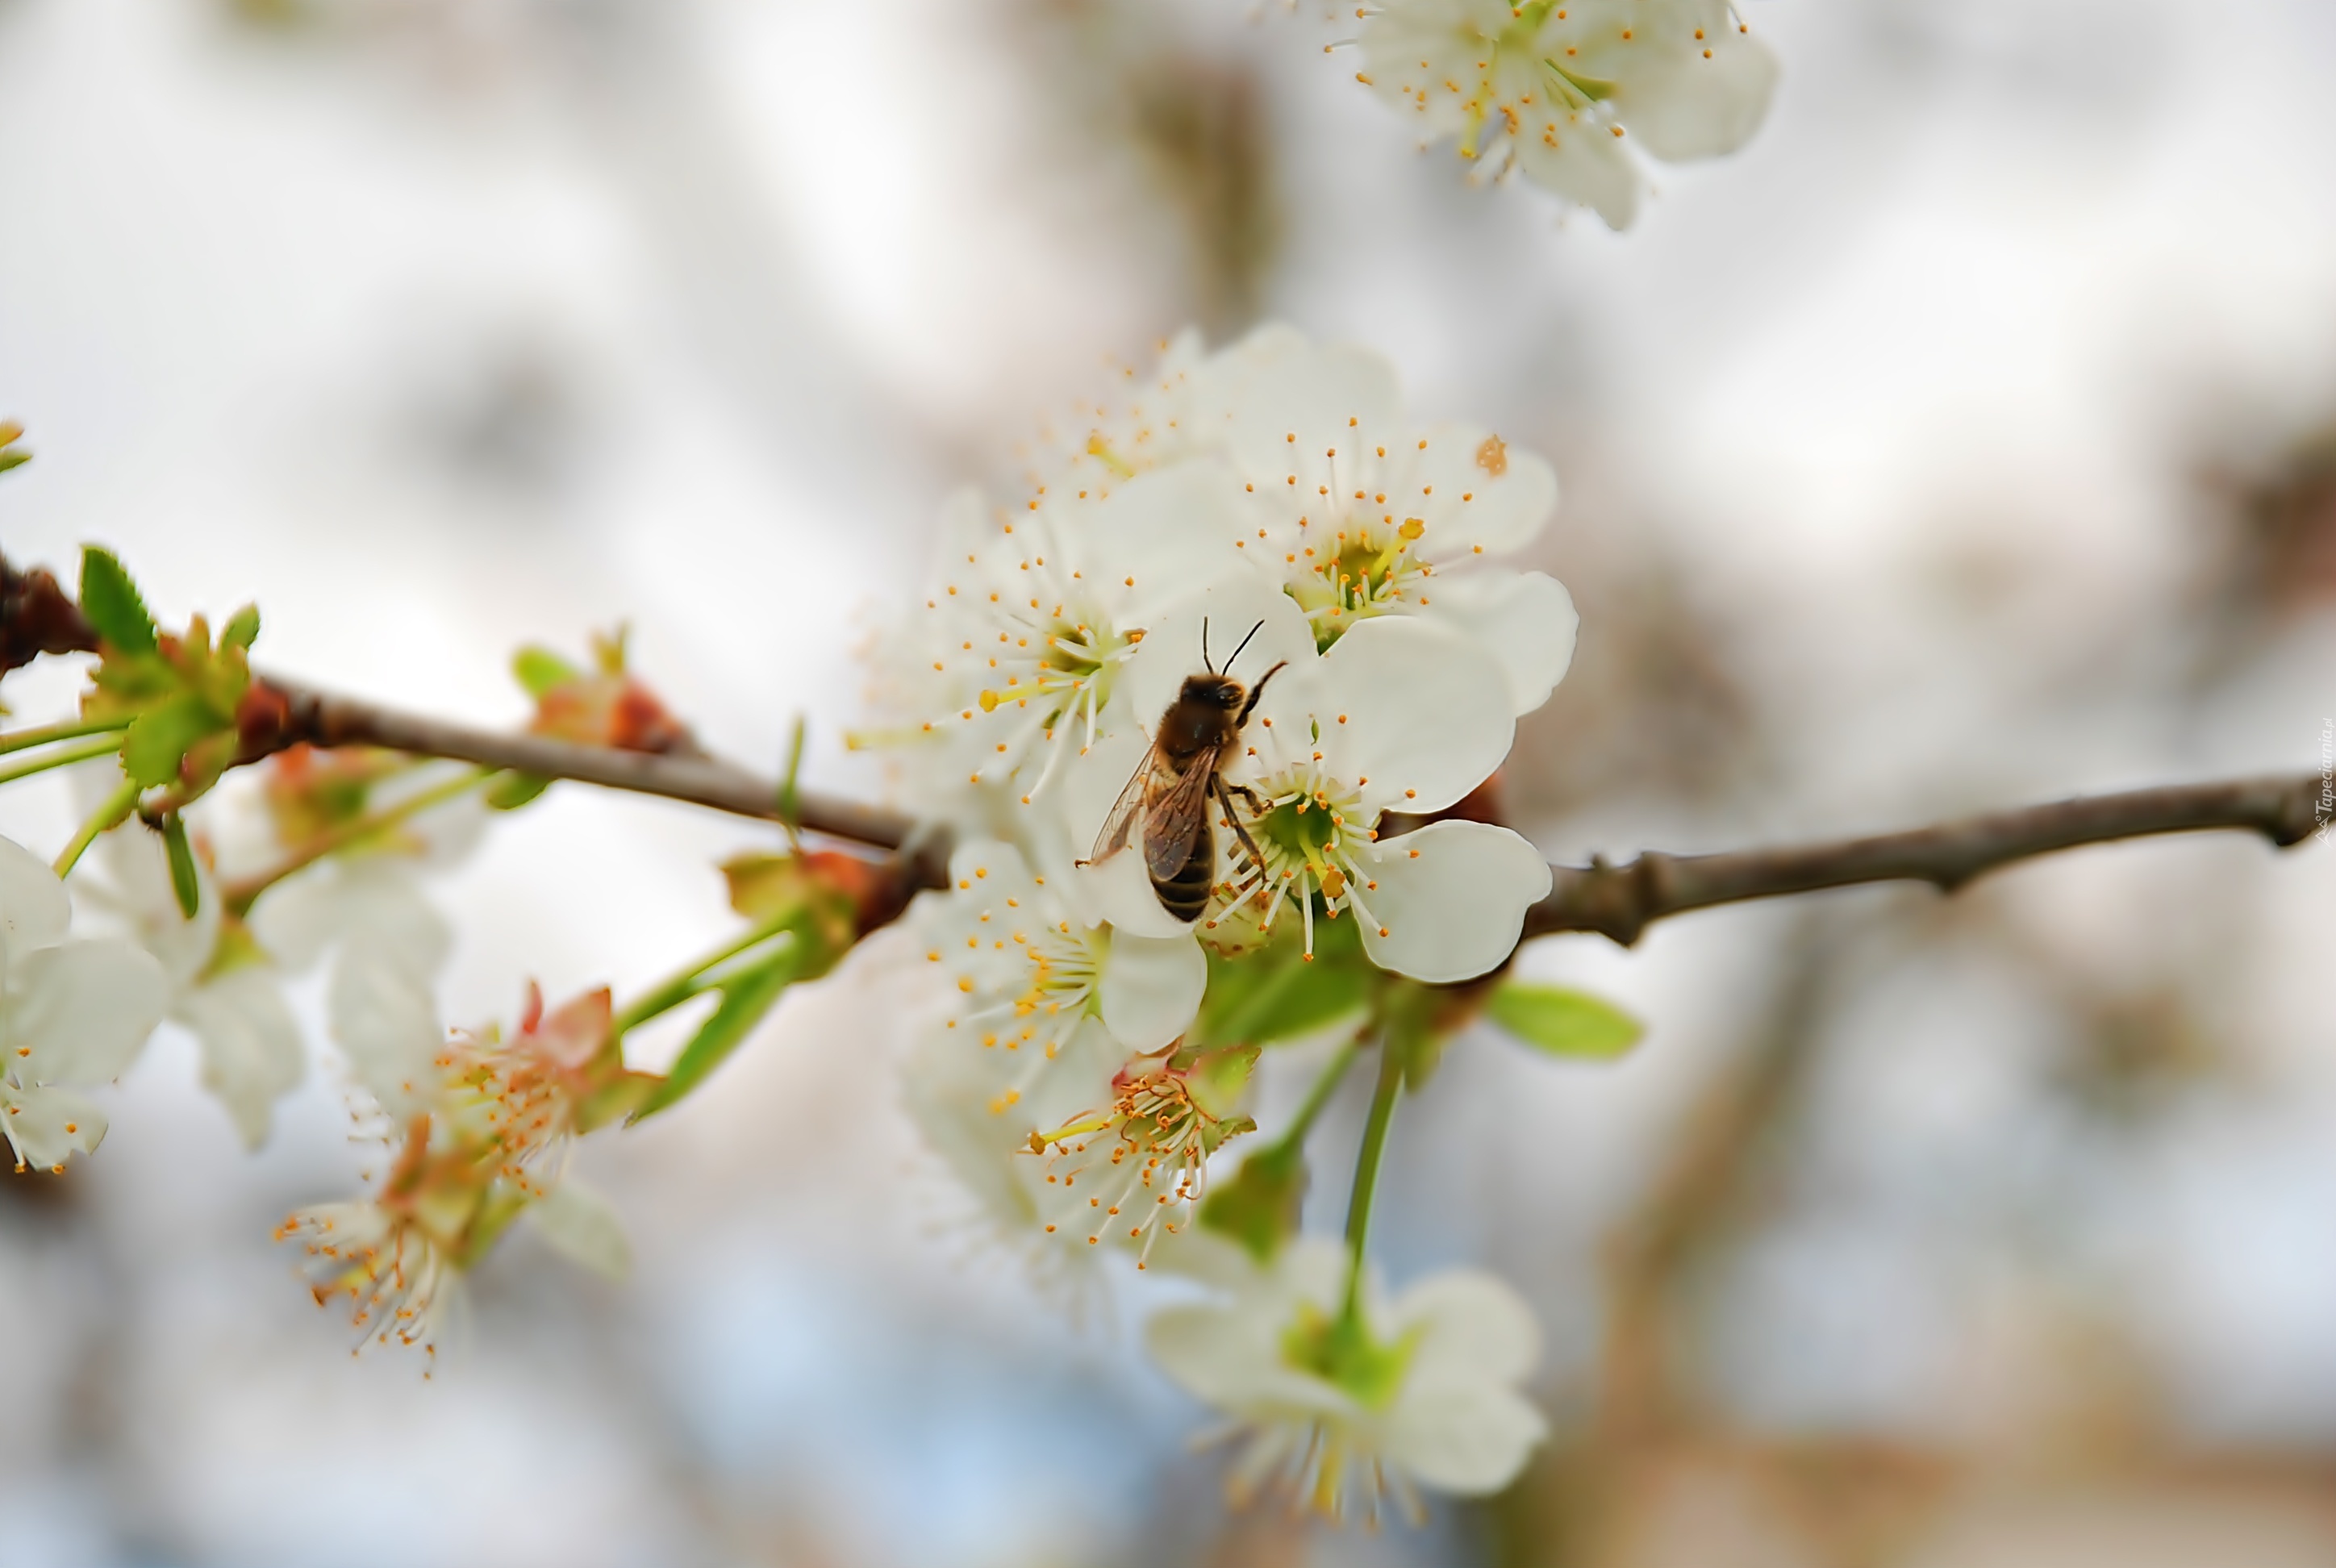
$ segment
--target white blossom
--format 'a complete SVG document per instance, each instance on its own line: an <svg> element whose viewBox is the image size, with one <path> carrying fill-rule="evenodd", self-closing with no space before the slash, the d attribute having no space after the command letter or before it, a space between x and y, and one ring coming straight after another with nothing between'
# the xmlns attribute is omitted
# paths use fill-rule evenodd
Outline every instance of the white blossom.
<svg viewBox="0 0 2336 1568"><path fill-rule="evenodd" d="M1461 154L1498 173L1513 166L1540 184L1594 209L1613 229L1626 228L1634 218L1643 178L1625 146L1634 141L1658 160L1675 161L1721 155L1742 146L1763 120L1776 79L1776 63L1725 0L1535 0L1514 6L1502 0L1382 0L1362 27L1363 81L1416 121L1425 141L1456 136Z"/></svg>
<svg viewBox="0 0 2336 1568"><path fill-rule="evenodd" d="M1548 463L1482 427L1446 422L1416 427L1404 418L1396 372L1380 355L1345 345L1315 345L1286 326L1267 326L1222 353L1206 369L1206 396L1246 503L1241 550L1300 606L1321 648L1366 618L1395 614L1431 619L1480 644L1500 665L1518 716L1539 707L1568 668L1578 619L1565 588L1548 576L1498 563L1540 536L1557 502L1557 480Z"/></svg>
<svg viewBox="0 0 2336 1568"><path fill-rule="evenodd" d="M162 1017L167 989L160 965L142 949L119 939L66 940L73 911L63 886L48 866L14 842L0 838L0 1126L19 1164L61 1170L70 1152L92 1153L106 1132L107 1120L92 1103L73 1090L112 1080L133 1061Z"/></svg>
<svg viewBox="0 0 2336 1568"><path fill-rule="evenodd" d="M913 803L947 812L967 791L988 787L1027 805L1045 793L1066 762L1093 745L1122 668L1160 612L1240 567L1232 550L1235 480L1221 463L1193 461L1123 479L1108 470L1088 484L1067 479L1045 487L1020 511L992 511L976 491L954 497L943 518L940 566L882 694L888 721L856 736L861 745L894 743L917 770L907 791Z"/></svg>
<svg viewBox="0 0 2336 1568"><path fill-rule="evenodd" d="M1367 953L1377 966L1428 981L1462 980L1494 968L1514 949L1525 909L1550 891L1550 870L1533 844L1507 828L1468 821L1445 821L1381 842L1384 813L1431 814L1453 805L1484 782L1507 755L1514 726L1502 673L1480 646L1416 618L1382 618L1364 622L1317 656L1295 606L1283 596L1228 589L1210 597L1169 625L1130 673L1131 696L1160 689L1181 667L1171 650L1188 638L1196 644L1200 616L1255 616L1261 624L1257 639L1290 666L1268 683L1227 776L1242 796L1241 823L1261 861L1218 818L1221 899L1201 925L1204 935L1242 920L1262 934L1282 917L1304 922L1309 948L1318 897L1331 918L1357 918ZM1099 901L1114 920L1158 918L1156 901L1125 872L1104 881L1109 864L1088 873Z"/></svg>
<svg viewBox="0 0 2336 1568"><path fill-rule="evenodd" d="M1000 842L977 840L959 846L951 858L951 890L920 900L911 919L927 961L949 977L960 1004L944 1022L971 1049L995 1052L1023 1064L1016 1082L1056 1057L1085 1019L1097 1018L1124 1055L1156 1052L1181 1037L1196 1012L1208 979L1205 959L1189 930L1154 937L1115 929L1085 911L1062 881L1033 872L1015 847Z"/></svg>
<svg viewBox="0 0 2336 1568"><path fill-rule="evenodd" d="M1429 1277L1388 1301L1367 1287L1359 1322L1341 1322L1349 1264L1345 1249L1319 1238L1297 1241L1227 1300L1161 1311L1147 1324L1147 1346L1164 1371L1195 1398L1222 1412L1243 1442L1230 1482L1238 1499L1269 1484L1287 1487L1299 1500L1334 1517L1358 1507L1376 1517L1379 1495L1389 1491L1408 1515L1420 1512L1413 1485L1461 1495L1485 1495L1509 1484L1546 1431L1545 1422L1517 1388L1539 1358L1539 1334L1529 1310L1508 1285L1484 1272L1458 1270Z"/></svg>
<svg viewBox="0 0 2336 1568"><path fill-rule="evenodd" d="M161 839L134 823L102 835L92 856L100 879L74 879L88 902L157 959L168 988L167 1017L192 1032L200 1047L201 1081L228 1111L247 1147L256 1148L267 1139L274 1102L300 1084L307 1056L298 1027L283 997L277 972L260 946L236 922L226 920L216 879L197 861L198 905L191 919L178 905Z"/></svg>

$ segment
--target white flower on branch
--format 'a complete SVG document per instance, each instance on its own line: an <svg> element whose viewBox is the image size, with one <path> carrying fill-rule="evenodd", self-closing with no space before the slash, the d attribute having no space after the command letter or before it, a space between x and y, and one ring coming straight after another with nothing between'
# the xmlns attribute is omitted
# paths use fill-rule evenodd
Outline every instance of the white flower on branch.
<svg viewBox="0 0 2336 1568"><path fill-rule="evenodd" d="M1088 1018L1098 1018L1124 1055L1154 1052L1174 1041L1192 1022L1207 983L1206 961L1189 930L1151 937L1115 929L1080 911L1059 881L1036 874L1015 847L997 841L975 841L960 846L952 857L950 891L920 900L912 920L927 960L949 977L960 1004L944 1024L970 1048L998 1052L1022 1064L1004 1093L1018 1098L1020 1076L1034 1078Z"/></svg>
<svg viewBox="0 0 2336 1568"><path fill-rule="evenodd" d="M944 514L941 566L908 644L929 669L902 672L894 681L893 726L863 736L904 742L925 776L910 792L920 800L948 800L971 786L991 785L1028 804L1045 793L1067 760L1094 745L1122 668L1159 612L1233 570L1234 480L1222 465L1198 462L1092 487L1042 492L1020 511L992 512L976 492L960 492Z"/></svg>
<svg viewBox="0 0 2336 1568"><path fill-rule="evenodd" d="M259 1147L268 1135L274 1102L298 1086L306 1072L306 1051L298 1027L282 995L277 970L241 922L227 917L210 869L197 861L198 904L191 919L182 912L171 883L166 852L160 836L134 823L102 835L96 847L97 881L77 876L74 883L93 911L115 922L159 962L168 988L168 1017L194 1034L200 1052L202 1083L226 1107L248 1149Z"/></svg>
<svg viewBox="0 0 2336 1568"><path fill-rule="evenodd" d="M1147 1325L1147 1348L1171 1378L1231 1419L1224 1436L1245 1438L1230 1481L1237 1501L1268 1485L1287 1489L1297 1501L1336 1517L1357 1510L1376 1520L1381 1495L1390 1493L1406 1515L1420 1514L1415 1485L1461 1495L1485 1495L1509 1484L1547 1430L1543 1419L1516 1388L1539 1359L1539 1334L1529 1310L1513 1289L1487 1273L1459 1270L1430 1277L1389 1301L1366 1288L1356 1319L1342 1311L1350 1266L1345 1248L1317 1237L1288 1246L1267 1271L1223 1302L1163 1310Z"/></svg>
<svg viewBox="0 0 2336 1568"><path fill-rule="evenodd" d="M1729 153L1747 141L1765 116L1778 71L1773 55L1753 37L1727 0L1535 0L1515 6L1498 0L1383 0L1362 27L1363 81L1419 123L1425 142L1456 136L1461 154L1498 174L1514 166L1538 183L1593 209L1613 229L1626 228L1634 218L1643 179L1625 147L1633 141L1659 161L1678 161Z"/></svg>
<svg viewBox="0 0 2336 1568"><path fill-rule="evenodd" d="M1240 925L1263 935L1284 917L1303 921L1309 952L1318 902L1331 918L1356 918L1366 950L1377 966L1428 981L1463 980L1494 968L1514 950L1526 909L1550 891L1549 866L1529 842L1507 828L1470 821L1441 821L1382 842L1384 813L1431 814L1453 806L1484 782L1506 757L1515 726L1502 670L1479 645L1417 618L1366 620L1317 657L1297 609L1285 596L1227 589L1171 620L1129 673L1130 699L1167 687L1182 668L1171 650L1188 639L1197 648L1202 615L1262 621L1256 639L1290 665L1270 683L1240 741L1242 752L1228 771L1247 843L1218 816L1220 896L1199 930L1231 941ZM1109 881L1110 862L1086 873L1113 919L1159 918L1156 903L1126 875Z"/></svg>
<svg viewBox="0 0 2336 1568"><path fill-rule="evenodd" d="M0 1126L21 1168L32 1164L60 1172L71 1152L92 1153L104 1135L107 1121L93 1104L73 1090L112 1080L133 1061L162 1018L166 994L165 978L152 955L116 938L66 941L72 914L70 898L50 868L14 842L0 838Z"/></svg>
<svg viewBox="0 0 2336 1568"><path fill-rule="evenodd" d="M1557 478L1548 463L1481 427L1445 423L1418 428L1404 419L1397 373L1380 355L1345 345L1315 345L1287 326L1266 326L1217 356L1205 370L1207 404L1241 485L1248 522L1238 541L1244 556L1283 589L1305 612L1318 645L1326 648L1348 628L1379 615L1408 615L1434 620L1478 642L1502 665L1518 716L1540 706L1569 667L1578 619L1566 589L1549 576L1499 566L1496 559L1527 546L1542 532L1557 501Z"/></svg>

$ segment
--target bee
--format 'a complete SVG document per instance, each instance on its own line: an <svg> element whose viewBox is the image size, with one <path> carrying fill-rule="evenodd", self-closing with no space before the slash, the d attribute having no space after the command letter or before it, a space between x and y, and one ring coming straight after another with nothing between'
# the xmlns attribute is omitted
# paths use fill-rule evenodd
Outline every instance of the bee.
<svg viewBox="0 0 2336 1568"><path fill-rule="evenodd" d="M1225 784L1221 770L1232 754L1232 745L1270 680L1289 661L1278 662L1251 687L1217 669L1209 659L1204 619L1202 652L1206 676L1189 676L1159 722L1152 746L1112 808L1085 865L1102 862L1126 847L1139 815L1146 870L1157 899L1173 918L1188 923L1204 912L1214 879L1214 840L1207 818L1211 804L1217 803L1254 864L1263 860L1232 805L1236 794L1256 808L1256 797L1244 788ZM1243 639L1226 666L1228 670L1262 625L1260 620Z"/></svg>

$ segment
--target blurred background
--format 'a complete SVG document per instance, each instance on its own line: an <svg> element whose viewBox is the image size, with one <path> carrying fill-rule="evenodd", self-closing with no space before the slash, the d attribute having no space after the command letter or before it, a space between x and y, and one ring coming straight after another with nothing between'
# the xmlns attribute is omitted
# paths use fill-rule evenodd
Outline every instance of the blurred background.
<svg viewBox="0 0 2336 1568"><path fill-rule="evenodd" d="M260 601L268 666L404 706L492 723L523 716L508 653L630 620L637 667L717 752L774 771L794 714L810 716L812 783L878 788L837 741L861 690L855 657L915 579L939 502L1189 321L1220 340L1268 316L1388 354L1418 414L1474 417L1556 460L1567 500L1535 559L1571 585L1584 621L1573 674L1521 734L1510 807L1554 859L1825 836L2078 791L2318 765L2336 689L2336 13L2319 0L1747 0L1786 73L1767 125L1740 157L1655 172L1657 197L1620 237L1529 187L1475 190L1358 85L1313 15L1205 0L0 0L0 415L24 421L38 461L0 482L0 542L13 561L66 567L84 539L117 547L167 619ZM1477 1261L1528 1291L1550 1347L1533 1386L1556 1437L1508 1495L1375 1536L1221 1508L1219 1456L1187 1451L1205 1416L1147 1368L1125 1310L1080 1329L983 1235L900 1113L885 1007L846 975L794 997L707 1094L582 1156L628 1225L639 1267L614 1287L518 1234L477 1274L434 1381L316 1311L268 1232L287 1208L355 1189L342 1080L323 1060L249 1159L170 1031L108 1099L112 1137L64 1179L0 1179L0 1565L48 1568L439 1564L1481 1564L1659 1568L2336 1563L2336 857L2226 836L2090 850L2002 873L1953 899L1886 887L1681 918L1627 953L1588 936L1540 943L1524 969L1613 995L1651 1024L1625 1064L1552 1066L1487 1032L1465 1041L1396 1125L1379 1239L1394 1278ZM509 1017L523 981L634 989L732 929L713 862L766 835L707 813L560 786L438 885L464 938L443 994L450 1018ZM46 784L0 797L0 832L53 850L73 813ZM54 664L9 678L20 723L63 711L79 674ZM1342 1160L1360 1105L1340 1105L1321 1147Z"/></svg>

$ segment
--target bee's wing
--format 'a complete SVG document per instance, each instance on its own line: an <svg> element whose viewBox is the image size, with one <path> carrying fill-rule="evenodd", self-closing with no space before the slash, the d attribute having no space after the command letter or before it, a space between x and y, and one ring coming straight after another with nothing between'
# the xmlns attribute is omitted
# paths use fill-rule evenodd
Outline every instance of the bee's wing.
<svg viewBox="0 0 2336 1568"><path fill-rule="evenodd" d="M1146 802L1144 845L1148 872L1156 881L1172 879L1183 869L1203 828L1210 796L1209 783L1215 774L1220 748L1209 745L1192 755L1186 767L1157 798Z"/></svg>
<svg viewBox="0 0 2336 1568"><path fill-rule="evenodd" d="M1101 862L1126 847L1135 817L1144 806L1153 774L1160 765L1156 745L1148 749L1109 812L1085 864Z"/></svg>

